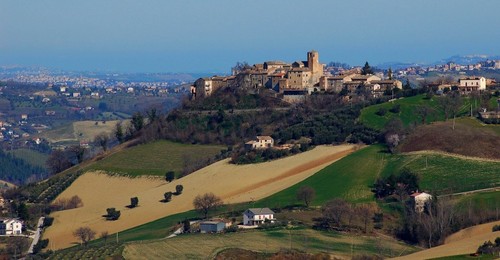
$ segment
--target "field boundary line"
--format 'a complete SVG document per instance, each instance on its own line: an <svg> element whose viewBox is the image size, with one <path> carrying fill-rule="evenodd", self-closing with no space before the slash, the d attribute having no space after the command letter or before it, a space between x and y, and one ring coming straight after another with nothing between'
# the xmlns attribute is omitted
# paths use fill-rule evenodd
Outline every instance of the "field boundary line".
<svg viewBox="0 0 500 260"><path fill-rule="evenodd" d="M443 152L445 151L427 150L421 150L419 151L415 151L403 153L400 154L405 155L440 155L452 157L460 159L469 160L479 161L484 162L489 162L500 163L500 159L486 158L479 157L467 156L453 153Z"/></svg>

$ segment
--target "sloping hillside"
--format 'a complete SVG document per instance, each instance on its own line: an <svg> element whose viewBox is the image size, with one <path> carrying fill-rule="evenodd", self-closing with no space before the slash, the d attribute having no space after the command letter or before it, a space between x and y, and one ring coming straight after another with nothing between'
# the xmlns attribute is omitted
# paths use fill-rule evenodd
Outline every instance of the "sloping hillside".
<svg viewBox="0 0 500 260"><path fill-rule="evenodd" d="M458 255L474 253L480 245L489 240L494 241L496 237L500 237L500 231L492 232L492 226L500 224L500 221L484 224L468 228L451 235L447 238L444 245L432 248L402 257L394 258L395 259L407 260L416 259L426 259Z"/></svg>
<svg viewBox="0 0 500 260"><path fill-rule="evenodd" d="M404 141L397 149L402 152L408 152L426 150L433 150L473 157L493 159L500 159L500 126L482 125L475 119L463 118L456 121L454 130L452 120L444 122L436 122L432 124L417 127Z"/></svg>
<svg viewBox="0 0 500 260"><path fill-rule="evenodd" d="M163 176L168 171L172 171L180 173L186 163L192 163L212 158L227 147L219 145L198 145L184 144L163 140L158 140L150 143L139 145L126 149L100 160L85 169L92 170L100 170L132 176L149 175Z"/></svg>
<svg viewBox="0 0 500 260"><path fill-rule="evenodd" d="M113 233L137 226L171 214L187 211L193 208L192 201L196 195L212 191L223 199L225 203L233 203L256 200L271 195L299 182L335 161L350 153L356 148L352 145L343 145L339 146L320 146L310 151L282 159L264 163L249 165L237 165L229 164L227 160L220 161L183 178L167 184L161 179L114 177L96 172L85 173L57 198L68 198L77 194L83 201L84 206L76 209L56 212L51 215L55 218L53 226L47 229L44 237L49 238L55 249L68 247L77 240L72 236L72 231L81 226L89 226L98 232L106 231ZM184 185L184 190L182 194L173 198L170 203L161 203L164 193L168 191L174 191L177 184ZM121 211L122 215L118 221L105 221L102 217L108 207L114 207ZM139 207L131 209L125 207L135 195L139 197Z"/></svg>
<svg viewBox="0 0 500 260"><path fill-rule="evenodd" d="M386 152L386 148L380 145L373 145L360 150L323 169L316 174L301 182L256 203L260 206L270 206L274 207L290 205L297 203L296 195L299 188L305 184L315 189L317 195L312 204L318 206L335 197L341 197L353 202L364 202L374 200L373 194L370 190L372 185L378 177L397 173L404 168L408 168L419 175L421 189L438 192L444 194L467 191L478 189L495 187L500 185L500 176L497 171L500 167L500 162L488 162L434 153L422 154L411 154L393 155Z"/></svg>
<svg viewBox="0 0 500 260"><path fill-rule="evenodd" d="M98 134L103 133L110 134L114 129L119 120L113 121L105 121L105 123L102 121L76 121L62 126L42 133L41 137L45 138L53 143L62 142L75 142L79 140L83 140L92 141Z"/></svg>
<svg viewBox="0 0 500 260"><path fill-rule="evenodd" d="M390 102L369 106L365 108L361 111L360 121L367 126L376 129L382 129L392 118L399 118L406 127L413 123L421 124L422 120L418 115L418 111L421 106L427 108L428 115L426 117L426 123L445 120L445 114L443 108L439 103L439 97L435 96L429 99L424 95L418 95L416 96L398 99ZM458 115L464 115L468 113L470 108L470 99L465 98L462 105L458 111Z"/></svg>

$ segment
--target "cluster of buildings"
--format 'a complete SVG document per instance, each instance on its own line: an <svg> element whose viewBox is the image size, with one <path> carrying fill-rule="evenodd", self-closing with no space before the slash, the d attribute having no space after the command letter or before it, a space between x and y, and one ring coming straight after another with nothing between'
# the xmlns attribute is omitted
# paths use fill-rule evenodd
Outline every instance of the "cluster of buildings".
<svg viewBox="0 0 500 260"><path fill-rule="evenodd" d="M241 228L254 228L259 226L265 223L274 223L275 221L274 213L271 209L267 208L249 208L243 212L243 220ZM200 222L200 233L216 233L223 232L227 228L228 228L235 223L221 219L212 219L214 220L204 221Z"/></svg>
<svg viewBox="0 0 500 260"><path fill-rule="evenodd" d="M491 86L496 86L496 81L492 79L488 79L484 77L478 77L472 76L474 77L463 77L458 80L458 82L452 83L432 83L428 85L431 87L435 87L438 92L438 94L443 93L446 89L451 90L456 90L463 95L467 95L473 93L477 93L485 91Z"/></svg>
<svg viewBox="0 0 500 260"><path fill-rule="evenodd" d="M439 64L427 67L423 66L410 66L396 70L395 71L395 77L401 78L413 75L423 75L427 73L432 72L444 73L453 72L463 74L469 71L496 70L500 70L500 60L487 60L479 62L472 64L460 64L453 62L448 62L444 64Z"/></svg>
<svg viewBox="0 0 500 260"><path fill-rule="evenodd" d="M356 94L360 89L367 90L374 96L380 95L389 89L396 88L402 88L402 84L399 80L386 79L373 75L362 75L358 73L351 73L334 76L319 61L319 56L318 52L313 50L307 53L307 60L288 63L281 61L269 61L239 70L234 70L232 76L216 76L197 79L191 89L192 98L209 96L219 89L226 87L239 87L257 91L262 88L272 89L286 101L291 102L301 101L306 95L310 95L314 92L339 92L345 89L351 94Z"/></svg>

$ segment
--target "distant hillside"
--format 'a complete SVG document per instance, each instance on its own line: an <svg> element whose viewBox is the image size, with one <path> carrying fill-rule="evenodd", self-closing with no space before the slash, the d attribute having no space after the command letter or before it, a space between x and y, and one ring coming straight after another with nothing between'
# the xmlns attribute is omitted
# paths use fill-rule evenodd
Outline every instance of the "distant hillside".
<svg viewBox="0 0 500 260"><path fill-rule="evenodd" d="M494 159L500 159L500 126L490 125L483 126L477 120L468 118L463 118L456 121L455 129L453 129L453 124L452 120L444 122L436 122L432 124L417 127L403 142L397 149L402 152L409 152L425 150L432 150L439 151L467 156Z"/></svg>
<svg viewBox="0 0 500 260"><path fill-rule="evenodd" d="M85 140L90 142L94 140L95 136L102 133L111 134L119 120L109 121L93 121L75 121L71 123L66 124L59 127L42 133L41 137L45 138L53 143L62 142L77 142L80 140Z"/></svg>
<svg viewBox="0 0 500 260"><path fill-rule="evenodd" d="M10 154L3 152L0 148L0 180L4 180L12 183L17 185L21 184L25 184L29 179L36 180L42 179L42 177L46 177L48 171L44 168L34 166L25 161Z"/></svg>
<svg viewBox="0 0 500 260"><path fill-rule="evenodd" d="M149 175L160 176L164 176L167 171L173 171L180 175L186 164L194 164L198 161L202 161L213 158L227 147L219 145L197 145L176 143L163 140L153 142L132 147L111 155L99 161L84 169L101 170L131 176Z"/></svg>

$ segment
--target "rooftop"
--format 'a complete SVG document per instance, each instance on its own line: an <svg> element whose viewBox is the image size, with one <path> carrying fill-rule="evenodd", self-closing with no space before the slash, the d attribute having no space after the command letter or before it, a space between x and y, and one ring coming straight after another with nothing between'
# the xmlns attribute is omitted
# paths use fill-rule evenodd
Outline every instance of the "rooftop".
<svg viewBox="0 0 500 260"><path fill-rule="evenodd" d="M248 210L254 214L255 215L270 214L274 214L274 213L271 209L267 208L249 208Z"/></svg>

